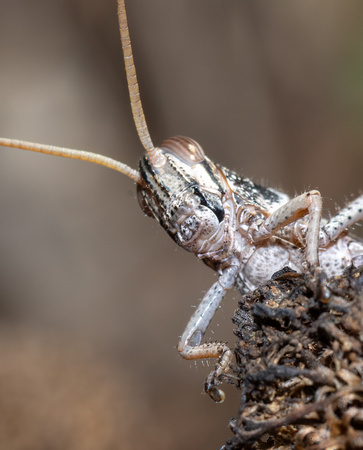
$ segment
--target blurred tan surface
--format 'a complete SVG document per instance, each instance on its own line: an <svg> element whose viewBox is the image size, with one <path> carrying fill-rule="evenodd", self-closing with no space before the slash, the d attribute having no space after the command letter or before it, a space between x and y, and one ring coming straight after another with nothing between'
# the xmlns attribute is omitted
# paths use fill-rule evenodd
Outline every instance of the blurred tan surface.
<svg viewBox="0 0 363 450"><path fill-rule="evenodd" d="M177 248L153 220L144 217L137 203L134 185L127 178L97 166L1 148L0 185L0 296L1 325L15 332L0 333L7 352L2 373L27 371L29 360L19 358L15 343L26 340L26 329L47 344L37 363L40 377L49 370L46 363L53 342L47 336L65 336L77 347L86 348L95 364L125 374L109 388L119 390L109 412L117 436L120 417L132 410L131 419L148 416L144 421L166 437L153 447L180 450L187 448L215 449L229 436L228 421L235 413L238 401L229 390L225 405L214 405L201 391L207 368L180 359L174 346L201 294L214 282L214 274L192 256ZM363 4L359 1L238 1L132 0L127 3L132 41L146 115L154 142L179 133L197 139L211 159L255 179L285 190L292 195L310 188L319 188L329 209L362 191L363 152L362 113L362 26ZM136 167L142 151L131 118L118 33L115 2L110 0L6 0L0 0L0 135L100 152ZM231 293L207 336L234 342L230 318L238 297ZM39 424L24 424L24 436L34 449L48 448L31 429L40 429L41 415L23 414ZM29 411L32 394L20 394L14 404L19 414ZM95 388L89 387L90 396L79 397L79 408L91 403ZM60 418L68 414L72 407L67 400L59 404ZM102 384L100 410L112 395ZM130 436L124 434L125 442L97 448L125 448ZM127 393L124 404L117 400L125 388ZM6 449L18 448L10 436ZM48 429L67 434L60 425ZM78 427L93 428L87 421ZM74 378L80 370L75 361Z"/></svg>
<svg viewBox="0 0 363 450"><path fill-rule="evenodd" d="M0 375L0 449L28 449L90 450L127 448L132 449L148 448L169 449L172 444L172 432L166 428L164 423L150 421L149 417L153 414L153 407L142 394L144 390L141 376L138 380L128 367L118 370L99 356L96 360L87 349L67 338L27 326L17 327L3 327L0 332L0 350L1 354Z"/></svg>

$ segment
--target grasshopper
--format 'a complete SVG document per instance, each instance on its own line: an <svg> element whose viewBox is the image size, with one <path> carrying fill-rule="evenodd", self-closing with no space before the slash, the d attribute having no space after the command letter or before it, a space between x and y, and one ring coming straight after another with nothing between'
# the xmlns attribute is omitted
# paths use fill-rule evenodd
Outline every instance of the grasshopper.
<svg viewBox="0 0 363 450"><path fill-rule="evenodd" d="M154 146L149 133L141 101L129 34L124 0L118 0L118 18L132 113L139 138L145 150L137 170L106 156L85 151L58 147L12 139L0 138L0 145L91 162L119 171L136 182L138 200L145 215L155 218L177 244L195 255L218 273L218 279L205 294L182 335L178 347L179 354L186 359L217 358L217 363L205 382L205 391L217 402L224 401L224 393L219 387L223 376L228 370L232 357L232 351L225 343L201 343L208 326L226 293L235 286L242 293L252 290L270 278L273 273L287 266L299 272L310 272L320 284L324 295L328 297L329 293L324 284L326 277L339 274L352 264L358 265L363 263L363 242L349 235L347 228L363 219L363 194L351 202L328 220L322 217L322 201L320 193L314 190L302 194L292 199L282 192L255 183L251 180L211 161L197 142L190 138L179 136L164 140L158 147Z"/></svg>

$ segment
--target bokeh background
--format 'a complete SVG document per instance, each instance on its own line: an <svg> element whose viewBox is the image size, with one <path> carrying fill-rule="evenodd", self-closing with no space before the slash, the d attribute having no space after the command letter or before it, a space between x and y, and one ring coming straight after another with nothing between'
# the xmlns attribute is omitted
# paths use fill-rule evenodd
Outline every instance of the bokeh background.
<svg viewBox="0 0 363 450"><path fill-rule="evenodd" d="M229 435L228 420L237 412L238 394L228 388L226 403L217 406L200 392L208 367L181 360L174 346L202 293L215 281L214 274L191 255L177 248L153 220L145 217L138 206L133 183L122 175L93 165L2 148L0 171L0 447L10 449L195 449L218 449ZM213 160L292 195L318 187L324 198L327 213L362 191L363 155L363 4L358 0L252 1L188 0L131 0L126 5L144 107L154 143L179 133L198 140ZM119 40L115 0L0 0L0 135L100 152L136 167L142 151L132 122ZM234 343L230 318L239 296L231 292L207 335Z"/></svg>

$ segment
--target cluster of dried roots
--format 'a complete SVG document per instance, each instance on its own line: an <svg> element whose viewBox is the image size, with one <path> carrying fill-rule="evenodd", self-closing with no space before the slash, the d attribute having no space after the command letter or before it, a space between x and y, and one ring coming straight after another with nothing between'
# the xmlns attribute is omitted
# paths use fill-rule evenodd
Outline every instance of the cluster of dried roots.
<svg viewBox="0 0 363 450"><path fill-rule="evenodd" d="M235 436L226 443L225 450L252 449L363 449L363 265L358 269L350 269L343 275L329 280L330 300L324 300L309 277L287 270L279 272L268 283L242 299L233 319L237 327L235 333L239 339L236 349L237 365L234 369L241 394L240 410L237 417L230 422Z"/></svg>

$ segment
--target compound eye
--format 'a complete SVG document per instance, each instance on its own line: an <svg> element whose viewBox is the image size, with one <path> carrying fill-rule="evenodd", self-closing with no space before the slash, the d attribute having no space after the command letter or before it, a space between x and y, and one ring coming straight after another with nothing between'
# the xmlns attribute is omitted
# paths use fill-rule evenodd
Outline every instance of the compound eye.
<svg viewBox="0 0 363 450"><path fill-rule="evenodd" d="M179 237L181 241L186 242L191 240L199 228L200 222L198 218L194 215L191 215L184 220L180 226Z"/></svg>
<svg viewBox="0 0 363 450"><path fill-rule="evenodd" d="M205 156L204 152L202 148L197 142L190 138L180 136L176 136L165 140L160 144L160 148L172 154L178 158L187 165L192 166L201 162L205 160Z"/></svg>
<svg viewBox="0 0 363 450"><path fill-rule="evenodd" d="M141 186L138 183L137 186L137 198L140 206L142 210L146 215L150 217L155 218L153 213L148 204L146 198L146 189Z"/></svg>

